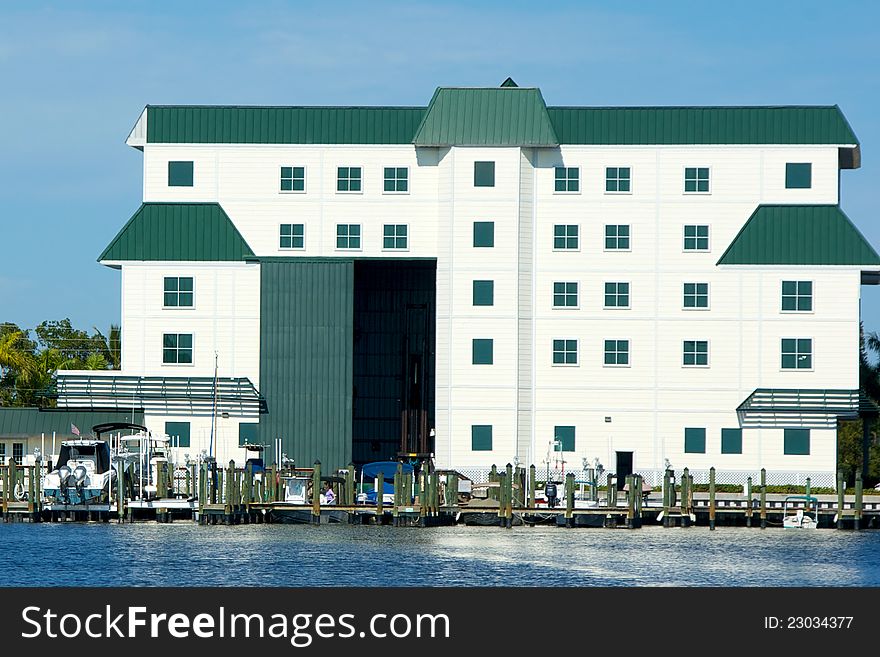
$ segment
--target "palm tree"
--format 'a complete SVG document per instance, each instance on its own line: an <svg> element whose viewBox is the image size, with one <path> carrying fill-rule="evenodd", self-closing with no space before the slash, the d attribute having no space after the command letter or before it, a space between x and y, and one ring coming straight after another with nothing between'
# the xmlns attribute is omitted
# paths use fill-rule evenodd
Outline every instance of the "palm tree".
<svg viewBox="0 0 880 657"><path fill-rule="evenodd" d="M105 360L105 365L103 368L95 367L86 367L86 369L111 369L116 370L120 369L121 357L121 329L119 325L111 324L108 337L94 326L95 336L98 340L101 354Z"/></svg>
<svg viewBox="0 0 880 657"><path fill-rule="evenodd" d="M21 371L27 368L29 361L29 352L24 348L25 336L22 331L16 330L0 336L0 369L9 369Z"/></svg>

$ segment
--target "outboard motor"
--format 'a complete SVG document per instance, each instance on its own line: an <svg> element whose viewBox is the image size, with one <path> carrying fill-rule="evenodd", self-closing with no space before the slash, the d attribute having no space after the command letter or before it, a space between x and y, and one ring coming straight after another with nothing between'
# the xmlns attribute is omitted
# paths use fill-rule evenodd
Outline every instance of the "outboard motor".
<svg viewBox="0 0 880 657"><path fill-rule="evenodd" d="M74 483L79 499L79 503L84 503L84 487L87 475L87 471L85 467L79 464L73 471Z"/></svg>
<svg viewBox="0 0 880 657"><path fill-rule="evenodd" d="M547 500L548 507L553 508L557 505L557 485L553 482L547 482L545 485L545 496Z"/></svg>
<svg viewBox="0 0 880 657"><path fill-rule="evenodd" d="M69 493L68 488L70 484L69 481L72 475L71 469L67 465L63 465L58 469L59 483L59 491L64 502L65 503L69 503Z"/></svg>

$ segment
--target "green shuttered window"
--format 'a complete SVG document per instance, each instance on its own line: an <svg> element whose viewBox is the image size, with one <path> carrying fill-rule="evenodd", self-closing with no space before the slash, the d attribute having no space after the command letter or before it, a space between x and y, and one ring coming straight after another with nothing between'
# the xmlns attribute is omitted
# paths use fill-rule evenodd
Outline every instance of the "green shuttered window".
<svg viewBox="0 0 880 657"><path fill-rule="evenodd" d="M489 365L493 364L493 339L472 339L472 363L476 365Z"/></svg>
<svg viewBox="0 0 880 657"><path fill-rule="evenodd" d="M708 283L683 283L683 307L686 309L705 309L709 307L709 287Z"/></svg>
<svg viewBox="0 0 880 657"><path fill-rule="evenodd" d="M164 283L163 304L166 308L189 307L193 307L194 303L194 285L192 277L164 277Z"/></svg>
<svg viewBox="0 0 880 657"><path fill-rule="evenodd" d="M577 365L578 361L578 344L577 340L571 339L553 339L552 344L552 361L553 365Z"/></svg>
<svg viewBox="0 0 880 657"><path fill-rule="evenodd" d="M337 192L362 192L362 172L361 167L337 167Z"/></svg>
<svg viewBox="0 0 880 657"><path fill-rule="evenodd" d="M630 250L630 225L605 225L605 250Z"/></svg>
<svg viewBox="0 0 880 657"><path fill-rule="evenodd" d="M165 422L165 434L171 438L171 446L176 447L191 447L190 434L190 422Z"/></svg>
<svg viewBox="0 0 880 657"><path fill-rule="evenodd" d="M736 428L721 428L721 454L742 454L742 429Z"/></svg>
<svg viewBox="0 0 880 657"><path fill-rule="evenodd" d="M472 300L473 306L494 306L494 280L473 280Z"/></svg>
<svg viewBox="0 0 880 657"><path fill-rule="evenodd" d="M812 302L813 298L812 281L782 281L782 288L781 305L782 311L789 312L808 312L813 310Z"/></svg>
<svg viewBox="0 0 880 657"><path fill-rule="evenodd" d="M579 247L579 225L554 225L554 237L553 246L554 250L577 250Z"/></svg>
<svg viewBox="0 0 880 657"><path fill-rule="evenodd" d="M193 161L168 161L168 186L173 187L192 187L194 184Z"/></svg>
<svg viewBox="0 0 880 657"><path fill-rule="evenodd" d="M709 193L710 189L710 175L708 167L686 167L684 178L684 192L690 194Z"/></svg>
<svg viewBox="0 0 880 657"><path fill-rule="evenodd" d="M811 171L812 167L811 163L786 163L785 187L788 189L806 189L811 188Z"/></svg>
<svg viewBox="0 0 880 657"><path fill-rule="evenodd" d="M304 224L281 224L279 234L279 246L283 249L304 249Z"/></svg>
<svg viewBox="0 0 880 657"><path fill-rule="evenodd" d="M554 427L554 437L555 441L554 450L560 452L570 452L575 451L575 438L576 430L575 426L560 426L558 425Z"/></svg>
<svg viewBox="0 0 880 657"><path fill-rule="evenodd" d="M474 222L473 227L473 243L474 247L494 247L494 222Z"/></svg>
<svg viewBox="0 0 880 657"><path fill-rule="evenodd" d="M472 443L472 451L492 451L492 425L471 425Z"/></svg>
<svg viewBox="0 0 880 657"><path fill-rule="evenodd" d="M576 193L580 191L579 184L579 176L580 172L579 168L574 167L555 167L555 180L554 191L558 193Z"/></svg>
<svg viewBox="0 0 880 657"><path fill-rule="evenodd" d="M706 453L706 428L685 428L685 442L684 449L685 453Z"/></svg>
<svg viewBox="0 0 880 657"><path fill-rule="evenodd" d="M683 341L683 366L708 366L708 341Z"/></svg>
<svg viewBox="0 0 880 657"><path fill-rule="evenodd" d="M781 341L781 365L782 369L812 369L812 339L800 338L783 338Z"/></svg>
<svg viewBox="0 0 880 657"><path fill-rule="evenodd" d="M630 284L627 282L606 282L604 285L604 304L605 308L630 308Z"/></svg>
<svg viewBox="0 0 880 657"><path fill-rule="evenodd" d="M408 249L408 225L395 224L393 225L383 225L383 249L388 250L404 250Z"/></svg>
<svg viewBox="0 0 880 657"><path fill-rule="evenodd" d="M606 167L606 184L605 189L606 193L629 193L632 191L631 186L631 171L630 167Z"/></svg>
<svg viewBox="0 0 880 657"><path fill-rule="evenodd" d="M337 232L336 249L361 249L361 226L354 224L337 224Z"/></svg>
<svg viewBox="0 0 880 657"><path fill-rule="evenodd" d="M609 366L626 366L630 364L629 353L630 349L629 340L604 340L604 365Z"/></svg>
<svg viewBox="0 0 880 657"><path fill-rule="evenodd" d="M259 423L251 423L243 422L239 424L239 446L248 445L253 445L257 444L258 436L258 431Z"/></svg>
<svg viewBox="0 0 880 657"><path fill-rule="evenodd" d="M685 225L683 230L684 236L683 247L685 251L709 251L709 225Z"/></svg>
<svg viewBox="0 0 880 657"><path fill-rule="evenodd" d="M383 178L383 192L388 193L406 193L409 191L408 186L408 175L409 169L406 167L384 167Z"/></svg>
<svg viewBox="0 0 880 657"><path fill-rule="evenodd" d="M193 364L193 334L163 334L163 364Z"/></svg>
<svg viewBox="0 0 880 657"><path fill-rule="evenodd" d="M792 428L794 429L784 429L784 455L810 455L810 429Z"/></svg>
<svg viewBox="0 0 880 657"><path fill-rule="evenodd" d="M495 187L495 161L476 161L474 164L474 187Z"/></svg>
<svg viewBox="0 0 880 657"><path fill-rule="evenodd" d="M305 167L299 167L281 166L280 169L280 191L285 192L305 192Z"/></svg>
<svg viewBox="0 0 880 657"><path fill-rule="evenodd" d="M578 308L578 282L553 282L553 308Z"/></svg>

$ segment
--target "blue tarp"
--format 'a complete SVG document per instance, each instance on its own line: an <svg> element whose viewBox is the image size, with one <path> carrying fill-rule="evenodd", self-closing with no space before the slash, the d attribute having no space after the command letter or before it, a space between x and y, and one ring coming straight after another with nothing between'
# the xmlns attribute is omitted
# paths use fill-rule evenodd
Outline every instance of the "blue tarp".
<svg viewBox="0 0 880 657"><path fill-rule="evenodd" d="M362 473L364 481L368 481L371 479L375 479L380 471L383 473L383 479L386 481L393 481L395 473L397 472L398 462L390 461L385 461L381 462L376 462L365 464L362 468ZM401 465L403 474L408 474L413 472L413 466L405 463ZM393 493L393 486L389 486L386 482L386 492Z"/></svg>

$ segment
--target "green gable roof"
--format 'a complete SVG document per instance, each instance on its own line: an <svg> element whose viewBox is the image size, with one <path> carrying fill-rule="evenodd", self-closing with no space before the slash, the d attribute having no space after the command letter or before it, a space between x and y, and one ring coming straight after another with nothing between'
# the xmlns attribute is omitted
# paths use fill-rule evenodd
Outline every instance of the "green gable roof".
<svg viewBox="0 0 880 657"><path fill-rule="evenodd" d="M2 407L0 411L0 438L18 438L39 436L44 432L50 440L54 431L57 439L76 439L71 430L71 424L75 425L84 437L89 435L93 426L113 422L143 423L143 412L87 411L69 411L63 410L11 407Z"/></svg>
<svg viewBox="0 0 880 657"><path fill-rule="evenodd" d="M308 144L409 144L425 112L423 107L235 107L207 106L147 106L147 143L187 143Z"/></svg>
<svg viewBox="0 0 880 657"><path fill-rule="evenodd" d="M719 260L718 265L841 265L864 266L880 265L880 257L838 206L834 205L762 205L757 208Z"/></svg>
<svg viewBox="0 0 880 657"><path fill-rule="evenodd" d="M438 88L412 141L418 146L555 146L559 143L548 115L546 106L539 89L505 86L498 88Z"/></svg>
<svg viewBox="0 0 880 657"><path fill-rule="evenodd" d="M859 142L839 108L834 106L741 107L657 107L609 108L549 107L548 112L561 143L592 145L662 145L751 144L857 145Z"/></svg>
<svg viewBox="0 0 880 657"><path fill-rule="evenodd" d="M144 203L127 223L99 257L97 261L237 261L254 255L252 251L223 209L216 203Z"/></svg>

